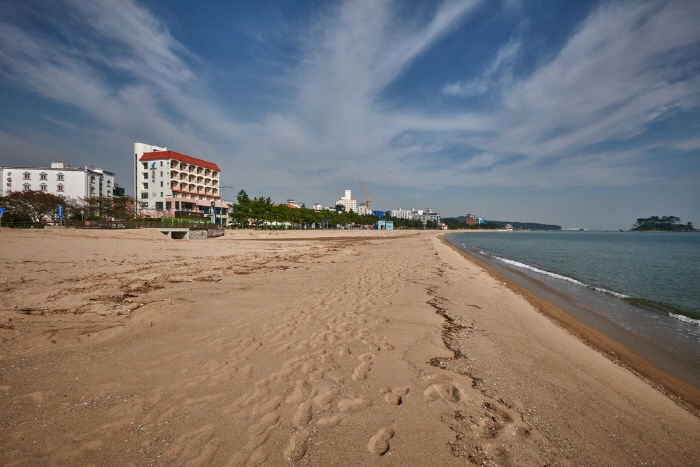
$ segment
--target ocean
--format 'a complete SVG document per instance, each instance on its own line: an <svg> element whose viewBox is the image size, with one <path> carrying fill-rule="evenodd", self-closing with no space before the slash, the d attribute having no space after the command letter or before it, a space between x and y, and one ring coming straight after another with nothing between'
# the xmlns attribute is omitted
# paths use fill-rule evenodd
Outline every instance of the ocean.
<svg viewBox="0 0 700 467"><path fill-rule="evenodd" d="M446 240L492 267L516 283L557 305L583 322L623 344L658 367L700 388L700 233L591 232L575 231L547 232L472 232L450 234Z"/></svg>

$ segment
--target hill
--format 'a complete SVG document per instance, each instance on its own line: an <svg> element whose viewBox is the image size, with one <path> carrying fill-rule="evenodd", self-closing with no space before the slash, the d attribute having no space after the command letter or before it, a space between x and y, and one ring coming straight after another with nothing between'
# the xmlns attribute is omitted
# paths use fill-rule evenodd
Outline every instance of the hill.
<svg viewBox="0 0 700 467"><path fill-rule="evenodd" d="M514 229L531 230L562 230L562 227L558 225L543 224L526 222L504 221L486 220L486 223L492 222L497 224L502 227L505 227L509 223ZM466 222L466 216L459 216L457 217L452 217L459 222Z"/></svg>

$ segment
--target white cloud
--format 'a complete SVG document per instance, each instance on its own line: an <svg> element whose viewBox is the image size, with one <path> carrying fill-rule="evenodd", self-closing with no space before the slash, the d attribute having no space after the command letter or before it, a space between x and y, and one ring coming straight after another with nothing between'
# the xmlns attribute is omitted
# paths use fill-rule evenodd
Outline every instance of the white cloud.
<svg viewBox="0 0 700 467"><path fill-rule="evenodd" d="M501 89L510 87L513 80L513 62L521 48L521 42L513 39L499 49L490 65L477 78L449 84L443 88L443 92L448 95L460 96L465 97L484 94L494 89Z"/></svg>
<svg viewBox="0 0 700 467"><path fill-rule="evenodd" d="M214 159L232 179L243 177L251 184L294 187L303 184L332 184L372 173L379 179L391 171L391 184L414 187L506 185L513 186L553 186L630 184L652 178L647 149L587 152L591 144L634 137L644 131L651 122L699 105L698 61L700 2L609 2L596 11L571 36L555 58L526 77L515 78L512 67L528 44L523 36L504 44L476 78L450 83L441 90L456 99L486 93L502 98L501 106L491 110L442 113L388 107L382 93L443 38L465 22L480 4L477 0L447 1L435 5L432 15L418 18L396 12L408 4L388 1L350 0L328 7L311 32L302 31L302 63L280 77L294 92L273 111L253 122L238 121L226 107L236 103L219 102L206 77L206 65L177 41L160 20L137 2L61 0L51 21L61 41L40 30L22 29L7 16L0 18L0 69L3 79L78 109L87 116L84 132L109 142L138 140L159 143L193 156ZM307 171L324 174L323 178L303 178ZM691 147L686 143L674 143L676 148Z"/></svg>
<svg viewBox="0 0 700 467"><path fill-rule="evenodd" d="M700 43L700 30L697 26L700 15L700 3L682 2L629 2L608 4L592 14L551 63L537 71L532 77L514 86L506 96L507 115L503 120L511 123L508 132L494 142L494 148L513 149L517 147L534 157L566 152L611 139L630 138L645 130L650 122L664 117L677 110L699 105L698 55ZM694 68L694 75L688 75L688 67Z"/></svg>

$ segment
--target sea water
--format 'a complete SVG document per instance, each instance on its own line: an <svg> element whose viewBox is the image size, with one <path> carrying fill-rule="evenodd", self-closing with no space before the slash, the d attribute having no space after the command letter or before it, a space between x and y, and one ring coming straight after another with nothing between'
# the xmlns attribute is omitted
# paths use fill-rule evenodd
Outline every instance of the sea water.
<svg viewBox="0 0 700 467"><path fill-rule="evenodd" d="M520 285L531 290L543 298L554 303L583 322L625 345L663 370L700 388L700 233L586 232L472 232L451 234L446 240L478 258Z"/></svg>

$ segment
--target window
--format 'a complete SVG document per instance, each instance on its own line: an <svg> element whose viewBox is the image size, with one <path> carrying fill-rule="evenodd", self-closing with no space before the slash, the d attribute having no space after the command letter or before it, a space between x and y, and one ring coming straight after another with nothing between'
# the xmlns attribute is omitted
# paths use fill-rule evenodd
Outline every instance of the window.
<svg viewBox="0 0 700 467"><path fill-rule="evenodd" d="M58 184L57 189L58 192L63 192L64 190L64 185L62 184Z"/></svg>
<svg viewBox="0 0 700 467"><path fill-rule="evenodd" d="M41 184L40 187L41 191L48 191L48 188L46 184Z"/></svg>
<svg viewBox="0 0 700 467"><path fill-rule="evenodd" d="M161 181L160 184L161 187L163 187L163 181Z"/></svg>
<svg viewBox="0 0 700 467"><path fill-rule="evenodd" d="M148 174L147 172L143 172L142 174L142 178L144 179L148 179Z"/></svg>
<svg viewBox="0 0 700 467"><path fill-rule="evenodd" d="M148 163L144 162L141 164L143 165L143 169L147 169L148 167L147 168L147 164Z"/></svg>
<svg viewBox="0 0 700 467"><path fill-rule="evenodd" d="M163 202L156 202L155 205L156 210L161 211L163 210Z"/></svg>
<svg viewBox="0 0 700 467"><path fill-rule="evenodd" d="M141 199L148 199L149 197L148 193L146 192L142 192L141 195Z"/></svg>
<svg viewBox="0 0 700 467"><path fill-rule="evenodd" d="M146 182L142 183L143 187L143 189L148 189L148 183L144 183Z"/></svg>
<svg viewBox="0 0 700 467"><path fill-rule="evenodd" d="M47 180L48 178L46 173L40 173L40 180Z"/></svg>
<svg viewBox="0 0 700 467"><path fill-rule="evenodd" d="M143 201L142 206L144 209L148 209L149 207L148 202L144 202Z"/></svg>
<svg viewBox="0 0 700 467"><path fill-rule="evenodd" d="M30 184L29 183L25 183L23 186L23 189L26 190L30 190L31 188Z"/></svg>
<svg viewBox="0 0 700 467"><path fill-rule="evenodd" d="M23 175L23 178L26 180L30 180L31 178L31 174L29 172L25 172Z"/></svg>
<svg viewBox="0 0 700 467"><path fill-rule="evenodd" d="M160 172L160 177L163 177L163 171Z"/></svg>
<svg viewBox="0 0 700 467"><path fill-rule="evenodd" d="M60 173L58 173L57 176L57 180L59 181L63 181L64 179L64 174Z"/></svg>
<svg viewBox="0 0 700 467"><path fill-rule="evenodd" d="M166 206L166 210L171 210L171 203L170 201L166 201L165 206Z"/></svg>
<svg viewBox="0 0 700 467"><path fill-rule="evenodd" d="M160 192L160 197L163 197L163 192Z"/></svg>
<svg viewBox="0 0 700 467"><path fill-rule="evenodd" d="M162 168L163 164L163 161L160 161L160 165ZM161 175L162 177L162 173L161 171Z"/></svg>

